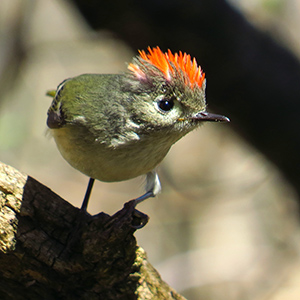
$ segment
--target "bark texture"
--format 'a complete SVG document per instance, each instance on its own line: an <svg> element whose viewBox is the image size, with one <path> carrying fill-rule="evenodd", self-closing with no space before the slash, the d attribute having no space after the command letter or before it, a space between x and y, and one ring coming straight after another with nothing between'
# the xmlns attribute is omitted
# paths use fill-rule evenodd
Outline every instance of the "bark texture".
<svg viewBox="0 0 300 300"><path fill-rule="evenodd" d="M126 203L123 209L112 216L103 213L93 216L83 213L34 179L4 164L0 164L0 299L56 299L108 299L184 299L165 283L147 260L144 250L137 246L134 234L135 230L144 226L148 220L147 216L135 209L132 202Z"/></svg>

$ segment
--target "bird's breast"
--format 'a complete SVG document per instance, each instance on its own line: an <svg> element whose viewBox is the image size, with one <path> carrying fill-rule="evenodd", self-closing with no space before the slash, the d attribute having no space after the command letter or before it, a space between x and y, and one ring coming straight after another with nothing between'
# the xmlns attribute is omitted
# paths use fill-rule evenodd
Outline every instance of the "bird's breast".
<svg viewBox="0 0 300 300"><path fill-rule="evenodd" d="M90 177L106 182L121 181L133 178L147 173L154 169L162 160L165 156L174 142L172 138L169 138L164 135L152 136L141 136L140 140L136 140L114 147L110 146L93 137L89 137L88 133L84 133L67 127L57 129L52 129L51 132L56 142L58 148L65 160L76 169Z"/></svg>

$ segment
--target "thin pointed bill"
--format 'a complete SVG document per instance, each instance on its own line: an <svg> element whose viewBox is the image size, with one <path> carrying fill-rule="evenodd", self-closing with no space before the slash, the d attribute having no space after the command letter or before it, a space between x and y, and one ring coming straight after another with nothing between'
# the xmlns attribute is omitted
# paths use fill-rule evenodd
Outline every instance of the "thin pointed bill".
<svg viewBox="0 0 300 300"><path fill-rule="evenodd" d="M230 122L230 120L229 118L222 115L215 114L207 112L202 112L198 113L194 116L191 117L191 119L196 120L203 121L220 122Z"/></svg>

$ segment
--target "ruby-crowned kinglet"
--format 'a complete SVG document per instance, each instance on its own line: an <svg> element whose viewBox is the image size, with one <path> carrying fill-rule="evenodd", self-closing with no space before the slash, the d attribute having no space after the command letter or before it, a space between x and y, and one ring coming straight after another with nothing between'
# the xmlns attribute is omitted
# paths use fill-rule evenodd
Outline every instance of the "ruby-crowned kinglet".
<svg viewBox="0 0 300 300"><path fill-rule="evenodd" d="M205 121L219 121L230 122L227 117L206 112L205 91L205 75L194 59L185 53L172 54L170 50L164 54L158 47L154 48L148 47L148 53L140 50L138 55L128 66L128 72L123 74L85 74L65 80L60 84L55 92L49 92L54 98L48 112L47 124L61 154L69 164L91 178L89 187L82 208L86 210L89 195L94 179L107 182L124 181L146 173L146 193L135 199L136 204L150 197L156 196L162 190L155 168L164 158L172 145L186 134L199 126Z"/></svg>

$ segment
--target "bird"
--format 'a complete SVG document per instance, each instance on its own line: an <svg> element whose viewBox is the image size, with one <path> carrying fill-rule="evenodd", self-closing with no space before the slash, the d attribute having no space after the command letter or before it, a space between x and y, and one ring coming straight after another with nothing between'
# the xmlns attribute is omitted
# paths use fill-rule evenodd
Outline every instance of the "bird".
<svg viewBox="0 0 300 300"><path fill-rule="evenodd" d="M222 115L212 113L207 111L205 98L206 78L202 69L191 55L181 51L174 53L170 50L164 52L158 46L140 51L128 65L126 72L115 74L84 74L64 80L55 90L46 93L54 98L47 112L47 125L60 153L69 164L90 178L88 187L80 210L86 211L95 179L105 182L115 182L127 180L146 174L145 193L134 199L135 206L146 199L156 196L161 190L161 186L157 171L157 167L167 154L173 144L205 122L230 122L229 118Z"/></svg>

